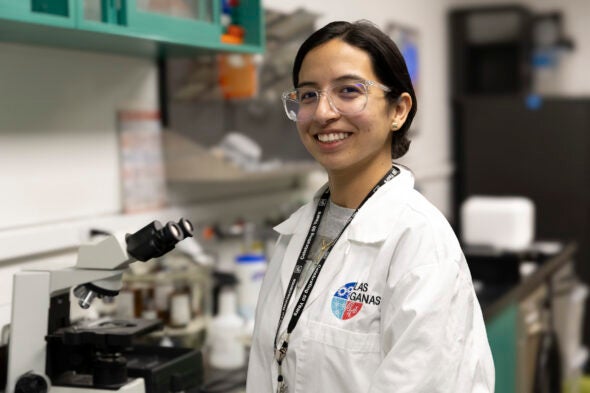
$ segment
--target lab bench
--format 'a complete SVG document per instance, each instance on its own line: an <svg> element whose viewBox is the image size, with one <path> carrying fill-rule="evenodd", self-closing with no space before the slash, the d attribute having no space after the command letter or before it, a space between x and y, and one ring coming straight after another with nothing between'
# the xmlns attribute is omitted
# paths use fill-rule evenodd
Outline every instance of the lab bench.
<svg viewBox="0 0 590 393"><path fill-rule="evenodd" d="M532 392L536 379L541 375L554 376L557 369L561 370L560 386L565 382L570 382L578 377L586 357L586 350L580 344L585 287L578 281L574 269L574 263L577 247L573 242L562 246L560 250L550 255L538 258L534 270L516 282L501 283L496 281L494 285L476 288L483 313L496 371L496 392L509 393L525 393ZM510 276L519 273L518 258L513 258L509 263L502 266L499 259L496 268L498 274ZM542 370L539 357L547 342L557 342ZM465 253L476 282L479 267L467 248ZM583 295L578 297L578 305L569 301L576 291L582 291ZM524 262L526 258L521 256Z"/></svg>
<svg viewBox="0 0 590 393"><path fill-rule="evenodd" d="M235 370L206 369L205 376L205 382L199 393L244 393L246 390L246 380L247 368L245 367Z"/></svg>

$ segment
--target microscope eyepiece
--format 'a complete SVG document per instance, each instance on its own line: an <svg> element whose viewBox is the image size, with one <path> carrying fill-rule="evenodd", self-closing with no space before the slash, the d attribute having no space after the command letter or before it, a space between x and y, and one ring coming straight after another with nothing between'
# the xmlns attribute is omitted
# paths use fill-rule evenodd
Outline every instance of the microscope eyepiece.
<svg viewBox="0 0 590 393"><path fill-rule="evenodd" d="M177 243L187 237L192 235L192 223L182 217L178 224L170 221L166 225L162 225L158 220L154 221L133 234L127 234L126 239L128 253L138 260L144 261L161 256L172 250Z"/></svg>
<svg viewBox="0 0 590 393"><path fill-rule="evenodd" d="M177 225L182 229L183 234L183 238L190 237L194 236L193 235L194 228L191 222L184 218L181 218L178 223Z"/></svg>
<svg viewBox="0 0 590 393"><path fill-rule="evenodd" d="M163 228L159 230L162 238L162 242L175 244L185 238L182 235L183 233L180 227L176 223L172 222L168 222Z"/></svg>
<svg viewBox="0 0 590 393"><path fill-rule="evenodd" d="M122 250L120 239L106 239L92 246L112 247L114 241L118 250L118 264L112 264L117 271L137 260L145 262L153 258L160 257L172 250L176 244L187 237L192 236L193 226L189 220L182 218L177 222L169 221L164 225L156 220L132 234L125 234L125 242L126 250ZM112 297L117 295L121 287L121 279L120 274L99 279L79 285L74 290L74 294L78 299L78 305L84 309L89 308L95 298ZM93 248L88 247L81 249L78 262L80 266L87 267L89 259L97 258L98 252ZM94 263L89 266L95 267Z"/></svg>

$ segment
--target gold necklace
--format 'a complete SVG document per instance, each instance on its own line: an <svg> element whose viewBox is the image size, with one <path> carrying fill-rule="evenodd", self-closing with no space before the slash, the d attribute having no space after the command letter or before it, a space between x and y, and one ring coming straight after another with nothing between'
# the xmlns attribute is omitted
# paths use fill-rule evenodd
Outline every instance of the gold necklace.
<svg viewBox="0 0 590 393"><path fill-rule="evenodd" d="M333 244L334 240L330 240L328 243L326 240L327 239L322 239L321 251L323 252Z"/></svg>
<svg viewBox="0 0 590 393"><path fill-rule="evenodd" d="M326 239L322 239L321 243L320 248L316 253L314 258L307 261L304 266L303 271L299 279L297 286L299 288L301 288L305 282L306 282L313 271L317 266L327 250L329 249L334 242L334 240L326 241Z"/></svg>
<svg viewBox="0 0 590 393"><path fill-rule="evenodd" d="M320 248L316 254L316 257L313 263L317 265L323 256L327 249L331 247L331 246L334 242L334 240L326 241L326 239L322 239L322 244L321 242Z"/></svg>

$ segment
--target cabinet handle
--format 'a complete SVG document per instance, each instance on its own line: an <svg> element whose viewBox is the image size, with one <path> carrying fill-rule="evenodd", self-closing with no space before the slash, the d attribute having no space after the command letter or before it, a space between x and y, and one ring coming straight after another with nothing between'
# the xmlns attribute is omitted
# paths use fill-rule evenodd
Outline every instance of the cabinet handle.
<svg viewBox="0 0 590 393"><path fill-rule="evenodd" d="M101 0L101 7L102 21L105 23L119 25L127 25L127 7L126 0Z"/></svg>

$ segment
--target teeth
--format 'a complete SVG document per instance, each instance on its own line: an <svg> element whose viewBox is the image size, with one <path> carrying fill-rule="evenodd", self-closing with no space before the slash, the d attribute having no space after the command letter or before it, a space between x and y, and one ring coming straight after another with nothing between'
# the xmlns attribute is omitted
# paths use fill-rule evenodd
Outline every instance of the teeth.
<svg viewBox="0 0 590 393"><path fill-rule="evenodd" d="M350 135L346 133L331 133L329 134L318 134L317 137L321 142L330 142L339 141L345 139Z"/></svg>

